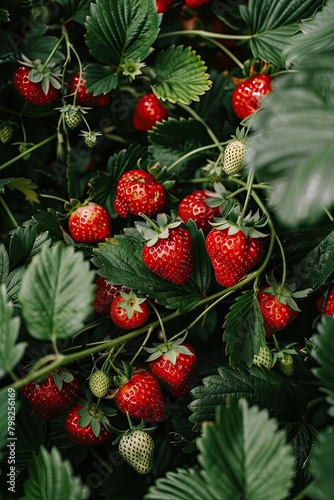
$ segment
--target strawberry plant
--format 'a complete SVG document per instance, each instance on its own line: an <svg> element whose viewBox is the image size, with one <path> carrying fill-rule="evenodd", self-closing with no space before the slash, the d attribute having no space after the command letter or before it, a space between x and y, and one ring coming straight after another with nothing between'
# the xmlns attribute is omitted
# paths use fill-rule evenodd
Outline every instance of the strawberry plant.
<svg viewBox="0 0 334 500"><path fill-rule="evenodd" d="M1 498L34 499L207 499L291 500L331 498L334 487L329 457L334 453L334 346L333 291L334 287L333 102L333 32L334 0L229 1L207 0L3 0L0 9L0 412Z"/></svg>

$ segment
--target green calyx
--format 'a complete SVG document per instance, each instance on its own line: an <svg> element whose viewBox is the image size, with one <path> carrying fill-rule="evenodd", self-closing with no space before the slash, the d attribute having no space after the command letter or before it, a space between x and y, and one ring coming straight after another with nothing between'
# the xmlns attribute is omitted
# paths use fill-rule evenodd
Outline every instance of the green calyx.
<svg viewBox="0 0 334 500"><path fill-rule="evenodd" d="M169 230L180 226L183 222L181 219L175 216L173 217L169 217L164 213L159 213L157 217L156 221L151 220L150 218L143 214L139 214L145 219L145 222L137 221L135 223L135 227L137 231L142 237L146 242L147 246L150 247L156 244L159 239L169 239Z"/></svg>
<svg viewBox="0 0 334 500"><path fill-rule="evenodd" d="M233 235L241 231L248 237L256 238L265 237L268 235L258 230L260 228L264 227L267 223L267 219L264 217L260 217L260 213L258 209L253 216L251 211L245 216L242 219L242 214L241 210L239 206L235 206L230 211L226 217L216 218L214 220L211 224L213 228L220 230L228 230L228 235Z"/></svg>
<svg viewBox="0 0 334 500"><path fill-rule="evenodd" d="M50 62L47 64L43 63L39 58L33 61L29 59L29 58L22 54L22 61L18 61L25 66L31 68L31 69L28 75L29 80L34 83L40 83L44 94L48 95L50 84L56 89L59 90L61 87L61 81L62 75L60 67L56 66L55 63Z"/></svg>
<svg viewBox="0 0 334 500"><path fill-rule="evenodd" d="M119 301L118 306L125 310L127 315L128 319L132 318L134 313L137 312L143 312L143 311L140 305L141 304L146 301L146 298L139 298L132 290L128 293L124 292L120 292L120 294L123 299L124 300L120 302Z"/></svg>
<svg viewBox="0 0 334 500"><path fill-rule="evenodd" d="M296 285L293 283L290 284L286 283L278 283L272 271L266 276L266 280L269 286L263 290L264 292L275 296L278 301L282 304L288 306L295 311L300 312L300 310L294 299L298 299L305 298L313 290L307 289L299 291L295 291Z"/></svg>
<svg viewBox="0 0 334 500"><path fill-rule="evenodd" d="M101 426L104 426L108 431L109 421L107 417L106 413L101 407L93 403L89 403L85 402L84 406L78 411L79 419L79 426L84 428L90 426L94 435L98 437L101 431Z"/></svg>
<svg viewBox="0 0 334 500"><path fill-rule="evenodd" d="M120 388L130 380L133 374L133 369L130 363L126 362L122 360L122 369L114 367L117 373L118 374L113 377L113 382L116 387L116 388Z"/></svg>
<svg viewBox="0 0 334 500"><path fill-rule="evenodd" d="M169 341L162 343L152 345L155 346L151 348L145 347L145 349L150 355L146 360L146 362L153 361L157 359L162 356L164 356L175 366L177 359L177 354L181 353L185 355L193 356L194 354L190 351L188 347L182 344L186 337L186 335L181 338L173 341Z"/></svg>

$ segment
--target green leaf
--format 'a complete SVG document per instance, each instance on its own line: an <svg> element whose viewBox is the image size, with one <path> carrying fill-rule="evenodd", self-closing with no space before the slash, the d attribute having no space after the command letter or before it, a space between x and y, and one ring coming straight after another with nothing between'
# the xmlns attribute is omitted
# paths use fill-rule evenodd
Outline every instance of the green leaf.
<svg viewBox="0 0 334 500"><path fill-rule="evenodd" d="M315 482L312 485L310 492L310 497L315 500L326 500L332 497L334 489L334 478L332 468L332 459L334 452L334 426L329 427L319 435L318 442L315 446L313 454L313 461L312 463Z"/></svg>
<svg viewBox="0 0 334 500"><path fill-rule="evenodd" d="M8 276L5 282L7 290L7 294L8 300L10 300L16 304L18 300L18 294L21 283L22 278L25 271L25 266L20 266L12 271Z"/></svg>
<svg viewBox="0 0 334 500"><path fill-rule="evenodd" d="M2 59L6 59L10 57L13 54L18 52L17 47L14 41L10 36L5 30L0 29L0 58Z"/></svg>
<svg viewBox="0 0 334 500"><path fill-rule="evenodd" d="M51 237L57 240L63 240L63 237L60 226L59 221L54 213L48 212L40 210L31 218L31 225L36 225L38 232L46 232L46 230Z"/></svg>
<svg viewBox="0 0 334 500"><path fill-rule="evenodd" d="M241 16L253 37L250 39L249 44L254 58L258 58L281 67L285 65L284 57L282 53L289 44L292 37L298 29L298 24L301 20L310 17L322 3L322 0L282 0L278 2L273 2L270 0L250 0L247 5L239 5L239 11Z"/></svg>
<svg viewBox="0 0 334 500"><path fill-rule="evenodd" d="M167 100L173 103L179 102L187 105L194 101L199 101L199 96L204 94L210 88L212 83L209 79L209 74L205 72L207 68L201 58L191 47L176 46L172 46L167 49L159 51L154 64L154 68L156 75L157 83L152 85L152 89L156 96L163 101Z"/></svg>
<svg viewBox="0 0 334 500"><path fill-rule="evenodd" d="M10 181L7 185L8 188L12 190L18 190L24 194L28 200L33 202L34 203L40 203L38 196L36 192L38 188L30 179L22 178L14 178L10 180Z"/></svg>
<svg viewBox="0 0 334 500"><path fill-rule="evenodd" d="M23 342L17 343L16 342L18 338L20 325L20 320L18 316L12 318L13 312L13 304L7 301L6 287L3 283L0 287L0 315L1 319L0 324L0 378L13 369L22 358L25 352L27 344Z"/></svg>
<svg viewBox="0 0 334 500"><path fill-rule="evenodd" d="M155 0L96 0L96 3L91 3L90 14L87 18L86 25L87 30L86 43L93 57L98 61L105 64L119 68L121 64L127 61L141 62L150 54L152 45L158 35L160 18L157 13Z"/></svg>
<svg viewBox="0 0 334 500"><path fill-rule="evenodd" d="M318 434L314 427L309 424L302 422L296 423L288 423L281 427L280 426L280 431L285 433L286 435L287 442L292 445L294 451L294 455L296 459L296 474L302 474L307 481L312 473L311 458L311 454L313 451L313 447L317 439Z"/></svg>
<svg viewBox="0 0 334 500"><path fill-rule="evenodd" d="M9 253L11 269L12 269L26 263L33 249L37 235L37 228L32 226L22 226L16 229L12 234L9 247Z"/></svg>
<svg viewBox="0 0 334 500"><path fill-rule="evenodd" d="M118 77L114 70L108 66L104 66L99 64L94 64L92 63L85 66L84 73L85 83L87 87L88 92L93 93L93 95L107 94L117 87L118 83Z"/></svg>
<svg viewBox="0 0 334 500"><path fill-rule="evenodd" d="M304 20L304 22L300 23L300 33L293 38L290 45L286 48L285 53L287 64L295 63L299 61L300 55L312 52L313 53L323 52L325 50L334 49L333 28L332 19L334 15L334 4L333 0L330 0L325 3L321 9L316 12L314 18Z"/></svg>
<svg viewBox="0 0 334 500"><path fill-rule="evenodd" d="M246 498L250 500L268 500L268 491L270 491L270 500L286 500L294 478L294 459L291 446L286 444L284 434L277 432L278 428L277 422L269 417L268 412L255 406L249 407L247 401L242 399L237 403L232 403L226 407L220 406L217 411L216 423L203 426L204 435L196 441L200 452L199 461L208 477L208 481L221 496L225 500L234 500L238 498Z"/></svg>
<svg viewBox="0 0 334 500"><path fill-rule="evenodd" d="M9 257L6 248L4 244L0 244L0 284L4 282L7 278L9 273Z"/></svg>
<svg viewBox="0 0 334 500"><path fill-rule="evenodd" d="M207 291L210 286L212 278L212 266L205 245L205 236L202 230L198 230L198 229L194 221L189 220L186 225L191 234L193 242L194 248L194 269L192 278L198 288L203 294Z"/></svg>
<svg viewBox="0 0 334 500"><path fill-rule="evenodd" d="M292 280L296 285L296 289L299 290L310 288L314 290L318 289L329 277L334 271L334 230L313 249L305 255L305 257L291 267ZM317 265L313 266L316 261Z"/></svg>
<svg viewBox="0 0 334 500"><path fill-rule="evenodd" d="M334 51L307 57L304 63L310 66L295 73L278 77L275 83L275 90L265 97L265 108L254 116L252 122L255 134L249 141L246 157L247 162L254 165L255 171L264 181L270 180L271 189L268 195L268 204L273 207L284 224L293 227L303 224L315 224L322 215L325 208L330 209L334 202L334 195L331 187L334 177L332 166L332 159L334 152L334 146L330 129L334 106L332 95L334 67ZM318 69L318 61L327 66ZM310 127L310 116L312 116L312 127Z"/></svg>
<svg viewBox="0 0 334 500"><path fill-rule="evenodd" d="M334 368L333 364L334 348L333 338L334 332L334 318L331 316L323 315L317 325L317 334L312 337L315 347L312 352L312 357L320 365L312 370L317 377L325 385L319 389L327 394L327 400L330 406L329 412L334 417Z"/></svg>
<svg viewBox="0 0 334 500"><path fill-rule="evenodd" d="M195 428L204 421L214 421L216 405L225 404L226 398L236 400L244 397L251 404L256 404L262 408L267 408L270 414L282 422L299 422L306 408L306 396L300 387L286 380L277 373L264 368L253 365L250 371L243 371L224 366L218 369L218 375L211 375L202 379L203 385L195 387L190 393L194 400L188 406L192 414L189 418L192 423L196 424Z"/></svg>
<svg viewBox="0 0 334 500"><path fill-rule="evenodd" d="M9 22L10 20L10 15L8 11L6 9L0 8L0 22Z"/></svg>
<svg viewBox="0 0 334 500"><path fill-rule="evenodd" d="M229 357L230 365L234 367L241 367L242 365L251 366L255 355L259 353L260 347L264 342L264 336L263 319L261 315L256 297L253 290L249 290L242 293L235 301L226 317L226 321L224 325L225 330L223 338L226 343L226 353Z"/></svg>
<svg viewBox="0 0 334 500"><path fill-rule="evenodd" d="M24 495L21 500L45 500L46 498L50 500L61 500L65 498L72 498L78 500L88 499L90 496L90 492L87 486L83 484L79 476L73 476L73 470L70 461L62 458L58 450L55 446L49 451L42 445L38 454L34 456L28 467L29 476L24 485Z"/></svg>
<svg viewBox="0 0 334 500"><path fill-rule="evenodd" d="M19 298L23 319L30 334L35 338L42 340L52 340L66 338L77 332L83 325L85 320L92 310L92 306L94 298L94 272L89 269L89 262L85 261L82 252L77 252L71 247L66 247L58 243L50 248L43 247L40 253L34 257L24 273L19 292Z"/></svg>
<svg viewBox="0 0 334 500"><path fill-rule="evenodd" d="M170 166L188 153L191 153L202 146L209 145L213 143L203 124L193 118L187 119L182 118L178 120L174 118L169 118L168 120L158 123L152 130L148 132L149 152L153 158L163 166ZM173 172L179 175L188 170L190 174L193 174L194 169L193 165L200 160L205 160L213 149L210 149L190 155L173 168Z"/></svg>
<svg viewBox="0 0 334 500"><path fill-rule="evenodd" d="M39 59L44 63L48 58L53 49L59 41L57 37L51 36L47 36L43 35L35 38L30 39L24 44L23 49L24 54L33 60ZM57 64L61 63L65 58L63 53L57 50L52 57L51 62Z"/></svg>
<svg viewBox="0 0 334 500"><path fill-rule="evenodd" d="M7 185L9 184L7 183L10 183L13 178L8 178L6 179L0 179L0 194L4 194L5 191L4 186Z"/></svg>
<svg viewBox="0 0 334 500"><path fill-rule="evenodd" d="M67 18L77 22L83 25L89 12L91 0L56 0L56 2L62 6L66 12Z"/></svg>
<svg viewBox="0 0 334 500"><path fill-rule="evenodd" d="M133 239L117 236L98 245L98 248L94 250L96 257L92 259L93 264L99 268L98 274L102 275L115 285L124 285L125 287L149 296L161 304L169 308L178 309L181 313L190 310L202 297L201 292L189 283L181 286L172 283L160 277L148 269L144 263L142 257L142 252L143 244Z"/></svg>

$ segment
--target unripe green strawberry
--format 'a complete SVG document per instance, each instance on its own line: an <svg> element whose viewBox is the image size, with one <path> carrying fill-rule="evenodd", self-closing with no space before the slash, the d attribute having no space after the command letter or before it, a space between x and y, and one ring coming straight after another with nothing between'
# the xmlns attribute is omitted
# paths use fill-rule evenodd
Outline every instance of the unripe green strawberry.
<svg viewBox="0 0 334 500"><path fill-rule="evenodd" d="M65 111L64 118L67 126L72 130L76 128L82 121L82 114L78 111L70 110L66 112Z"/></svg>
<svg viewBox="0 0 334 500"><path fill-rule="evenodd" d="M92 393L95 397L100 398L104 397L108 394L108 390L110 385L110 378L107 373L104 372L100 370L96 370L90 375L89 380L89 387Z"/></svg>
<svg viewBox="0 0 334 500"><path fill-rule="evenodd" d="M287 376L291 376L294 372L294 362L293 355L288 353L282 353L283 355L282 357L278 356L277 362L280 370L283 374Z"/></svg>
<svg viewBox="0 0 334 500"><path fill-rule="evenodd" d="M89 131L82 131L82 133L80 134L84 139L84 141L88 147L95 147L98 143L98 137L103 135L103 134L99 132Z"/></svg>
<svg viewBox="0 0 334 500"><path fill-rule="evenodd" d="M233 175L239 171L244 165L244 160L246 149L246 144L241 140L237 139L233 139L226 147L224 153L223 165L223 169L227 175Z"/></svg>
<svg viewBox="0 0 334 500"><path fill-rule="evenodd" d="M13 128L11 124L7 122L8 123L4 122L0 125L0 141L4 144L9 142L12 137L13 133Z"/></svg>
<svg viewBox="0 0 334 500"><path fill-rule="evenodd" d="M270 349L267 345L262 347L260 347L260 350L258 354L254 356L253 360L253 364L257 365L258 366L264 366L269 369L272 367L272 354Z"/></svg>
<svg viewBox="0 0 334 500"><path fill-rule="evenodd" d="M151 470L153 466L154 442L153 438L146 432L138 429L122 436L119 442L118 450L123 459L130 465L140 474L148 474Z"/></svg>

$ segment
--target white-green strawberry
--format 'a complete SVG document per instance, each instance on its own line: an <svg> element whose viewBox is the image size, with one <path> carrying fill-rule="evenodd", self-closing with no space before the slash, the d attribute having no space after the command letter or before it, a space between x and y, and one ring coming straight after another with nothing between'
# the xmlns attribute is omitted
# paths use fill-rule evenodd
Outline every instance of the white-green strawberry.
<svg viewBox="0 0 334 500"><path fill-rule="evenodd" d="M264 366L269 369L272 367L272 363L273 359L272 357L272 353L269 347L267 345L265 346L261 346L258 354L254 356L253 360L253 364L257 365L258 366Z"/></svg>
<svg viewBox="0 0 334 500"><path fill-rule="evenodd" d="M236 139L232 139L226 147L224 152L223 163L223 168L224 172L228 175L233 175L239 171L244 165L244 161L246 150L246 146L245 142L239 139L235 138Z"/></svg>
<svg viewBox="0 0 334 500"><path fill-rule="evenodd" d="M79 134L84 138L84 140L87 146L91 147L95 147L98 143L98 137L103 135L102 133L93 131L80 131L83 133Z"/></svg>
<svg viewBox="0 0 334 500"><path fill-rule="evenodd" d="M79 109L74 108L69 110L64 113L64 117L66 124L69 128L73 130L74 129L82 122L83 117Z"/></svg>
<svg viewBox="0 0 334 500"><path fill-rule="evenodd" d="M9 142L12 137L13 133L13 126L9 123L3 122L0 126L0 141L4 144Z"/></svg>
<svg viewBox="0 0 334 500"><path fill-rule="evenodd" d="M108 393L109 388L110 384L110 378L108 374L100 370L96 370L90 375L89 380L89 387L92 393L95 397L100 398L105 397Z"/></svg>
<svg viewBox="0 0 334 500"><path fill-rule="evenodd" d="M148 474L151 470L153 466L153 458L155 445L152 436L142 430L137 429L123 435L119 441L118 450L123 459L140 474Z"/></svg>
<svg viewBox="0 0 334 500"><path fill-rule="evenodd" d="M282 352L282 356L278 355L277 360L278 366L283 375L290 376L294 373L294 362L293 355L288 353Z"/></svg>

